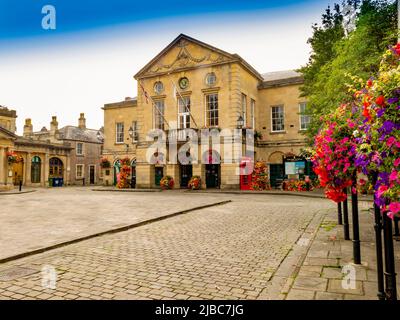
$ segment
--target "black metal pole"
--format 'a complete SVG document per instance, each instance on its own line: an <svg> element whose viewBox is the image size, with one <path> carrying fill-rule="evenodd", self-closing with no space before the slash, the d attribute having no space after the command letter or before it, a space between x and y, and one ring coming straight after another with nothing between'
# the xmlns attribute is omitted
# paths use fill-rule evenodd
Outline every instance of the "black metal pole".
<svg viewBox="0 0 400 320"><path fill-rule="evenodd" d="M352 203L352 216L353 238L353 259L354 264L361 264L361 252L360 248L359 227L358 205L357 182L357 177L355 172L353 176L351 195Z"/></svg>
<svg viewBox="0 0 400 320"><path fill-rule="evenodd" d="M383 223L383 229L385 252L385 273L384 271L386 288L385 292L387 300L393 301L397 300L396 275L395 269L394 248L393 243L392 224L392 220L388 217L385 212L382 217Z"/></svg>
<svg viewBox="0 0 400 320"><path fill-rule="evenodd" d="M346 198L343 202L343 219L344 235L344 239L346 240L350 240L349 222L348 215L348 202L347 197ZM346 187L343 191L346 195L347 196L347 189Z"/></svg>
<svg viewBox="0 0 400 320"><path fill-rule="evenodd" d="M375 226L374 224L375 234L376 247L377 269L377 277L378 291L377 295L379 300L386 300L386 295L384 289L384 280L383 261L382 238L382 217L381 213L380 208L374 201L374 210ZM376 185L377 178L377 174L373 174L373 185ZM375 201L376 196L374 194L374 199Z"/></svg>
<svg viewBox="0 0 400 320"><path fill-rule="evenodd" d="M338 202L338 225L342 225L343 224L342 217L342 203L340 202Z"/></svg>
<svg viewBox="0 0 400 320"><path fill-rule="evenodd" d="M22 190L22 180L20 180L19 183L19 192L23 191Z"/></svg>

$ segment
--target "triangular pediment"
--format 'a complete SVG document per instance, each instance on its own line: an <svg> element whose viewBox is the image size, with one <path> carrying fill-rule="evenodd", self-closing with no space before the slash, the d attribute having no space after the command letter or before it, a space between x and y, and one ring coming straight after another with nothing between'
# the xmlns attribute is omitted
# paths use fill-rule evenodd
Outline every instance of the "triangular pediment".
<svg viewBox="0 0 400 320"><path fill-rule="evenodd" d="M170 72L178 71L182 69L192 68L236 61L238 60L237 56L226 52L185 35L181 34L135 75L135 78L147 77Z"/></svg>
<svg viewBox="0 0 400 320"><path fill-rule="evenodd" d="M0 127L0 139L14 140L18 137L15 134L8 130L2 127Z"/></svg>

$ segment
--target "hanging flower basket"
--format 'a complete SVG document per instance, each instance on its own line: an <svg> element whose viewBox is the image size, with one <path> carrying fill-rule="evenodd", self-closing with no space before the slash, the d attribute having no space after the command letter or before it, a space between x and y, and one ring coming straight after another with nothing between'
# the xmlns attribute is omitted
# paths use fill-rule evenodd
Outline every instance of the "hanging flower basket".
<svg viewBox="0 0 400 320"><path fill-rule="evenodd" d="M188 188L192 190L200 190L201 188L201 177L199 176L193 176L190 180L188 184Z"/></svg>
<svg viewBox="0 0 400 320"><path fill-rule="evenodd" d="M18 156L15 152L11 151L9 151L9 153L8 151L6 155L7 157L7 161L9 165L11 165L15 163L19 162L23 159L22 158Z"/></svg>
<svg viewBox="0 0 400 320"><path fill-rule="evenodd" d="M110 162L107 158L103 157L100 161L100 164L101 168L106 169L110 168L111 167L111 163Z"/></svg>
<svg viewBox="0 0 400 320"><path fill-rule="evenodd" d="M130 159L128 157L124 157L126 158L121 159L121 166L130 166Z"/></svg>
<svg viewBox="0 0 400 320"><path fill-rule="evenodd" d="M160 181L160 186L162 190L169 190L173 189L174 185L174 179L170 176L164 176Z"/></svg>

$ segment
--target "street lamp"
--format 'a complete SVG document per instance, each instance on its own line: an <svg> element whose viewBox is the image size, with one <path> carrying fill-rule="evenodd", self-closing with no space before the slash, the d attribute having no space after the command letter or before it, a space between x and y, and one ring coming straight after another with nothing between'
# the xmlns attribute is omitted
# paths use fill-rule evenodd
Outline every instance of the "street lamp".
<svg viewBox="0 0 400 320"><path fill-rule="evenodd" d="M132 127L130 127L128 131L130 137L133 138L133 134L134 132Z"/></svg>
<svg viewBox="0 0 400 320"><path fill-rule="evenodd" d="M237 120L237 124L239 129L242 129L244 125L244 120L241 114Z"/></svg>

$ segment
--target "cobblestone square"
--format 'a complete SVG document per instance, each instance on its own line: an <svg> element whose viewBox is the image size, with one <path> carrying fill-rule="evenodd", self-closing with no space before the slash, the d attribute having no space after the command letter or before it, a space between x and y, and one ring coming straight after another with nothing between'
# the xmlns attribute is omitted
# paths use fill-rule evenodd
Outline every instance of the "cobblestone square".
<svg viewBox="0 0 400 320"><path fill-rule="evenodd" d="M292 299L376 299L375 265L370 243L373 229L365 212L371 203L360 202L364 265L357 267L357 287L349 291L343 288L341 268L351 262L351 242L339 241L342 237L340 226L335 226L336 206L328 200L284 195L175 192L120 193L114 192L97 192L87 189L67 188L56 190L41 190L36 193L2 197L1 226L3 232L1 244L10 254L30 249L25 244L47 246L79 236L83 237L112 227L164 216L182 210L193 209L179 215L133 227L127 230L98 236L54 249L5 262L0 264L0 299L199 299L247 299L251 300ZM11 227L17 217L26 232ZM55 197L59 205L55 211L49 210ZM30 208L25 219L21 209L26 206ZM55 237L52 229L56 229L60 232ZM205 205L212 205L206 208L195 209Z"/></svg>

